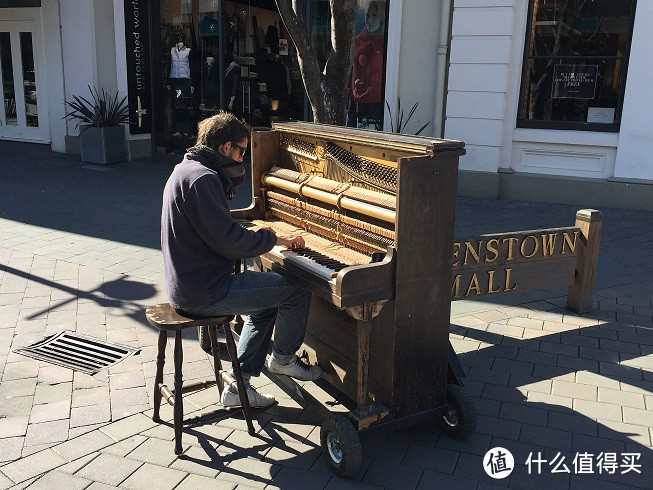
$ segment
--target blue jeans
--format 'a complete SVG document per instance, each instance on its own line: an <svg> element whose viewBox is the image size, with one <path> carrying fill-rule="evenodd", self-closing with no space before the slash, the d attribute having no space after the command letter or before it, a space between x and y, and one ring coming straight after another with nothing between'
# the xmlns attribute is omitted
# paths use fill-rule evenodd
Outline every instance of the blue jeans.
<svg viewBox="0 0 653 490"><path fill-rule="evenodd" d="M284 355L294 354L300 347L304 338L310 305L311 293L291 282L282 275L272 272L263 272L246 271L232 276L226 294L221 298L201 307L186 309L188 313L204 316L248 315L239 340L237 353L243 375L258 376L263 368L273 329L276 325L273 350L279 354Z"/></svg>

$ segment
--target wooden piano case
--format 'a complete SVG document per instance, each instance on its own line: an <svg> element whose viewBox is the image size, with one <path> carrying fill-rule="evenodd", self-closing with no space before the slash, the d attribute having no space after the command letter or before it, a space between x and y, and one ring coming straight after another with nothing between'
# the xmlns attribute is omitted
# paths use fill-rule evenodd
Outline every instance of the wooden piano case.
<svg viewBox="0 0 653 490"><path fill-rule="evenodd" d="M252 158L256 205L250 214L252 218L265 219L265 190L258 184L272 167L293 168L289 156L280 143L283 137L306 138L319 143L334 141L347 150L374 159L392 161L397 169L394 256L394 294L388 301L366 303L343 310L314 294L304 347L311 358L323 367L325 379L357 403L359 409L364 405L379 404L387 408L386 418L390 420L441 409L445 403L448 365L448 343L452 269L451 246L453 242L458 163L459 156L465 153L461 142L422 138L306 123L277 124L271 131L255 131L252 136ZM426 153L417 149L411 154L413 143L432 149ZM369 378L361 383L369 365ZM362 428L369 422L362 421L357 427Z"/></svg>

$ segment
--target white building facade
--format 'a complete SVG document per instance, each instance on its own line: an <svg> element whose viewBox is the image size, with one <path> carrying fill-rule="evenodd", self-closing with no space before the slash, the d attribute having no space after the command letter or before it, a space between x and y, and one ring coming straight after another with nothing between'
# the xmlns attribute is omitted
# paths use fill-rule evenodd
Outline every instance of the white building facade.
<svg viewBox="0 0 653 490"><path fill-rule="evenodd" d="M588 206L653 210L653 127L647 122L652 109L653 64L649 63L647 25L653 25L653 2L642 0L451 0L388 0L384 2L359 1L360 30L372 7L385 9L383 99L377 103L383 114L383 129L395 129L399 103L406 114L416 102L420 103L404 132L413 133L426 124L421 134L465 141L467 152L460 164L459 193L465 196L558 202ZM145 76L150 93L138 107L152 119L150 132L126 128L130 158L147 157L171 145L171 141L213 110L228 107L229 94L220 93L220 103L206 104L200 75L186 98L198 102L194 114L189 104L183 120L173 120L181 112L170 105L170 86L164 52L185 39L203 58L222 58L211 24L223 2L217 0L0 0L0 57L5 110L0 116L0 138L49 144L54 151L78 152L76 123L65 119L65 100L88 93L88 85L126 95L130 89L128 59L135 40L126 35L125 23L138 22L150 29L144 46L150 67ZM244 11L243 33L234 37L232 54L254 51L268 34L252 28L252 17L284 34L272 0L223 3L229 19ZM306 109L298 106L297 70L286 70L288 111L283 113L283 98L278 113L295 118L307 117ZM318 26L312 30L322 44L325 1L312 0L308 17ZM562 5L592 5L593 11L576 10L571 20ZM245 94L251 115L255 92ZM220 61L225 72L229 59ZM556 39L566 50L555 48Z"/></svg>
<svg viewBox="0 0 653 490"><path fill-rule="evenodd" d="M653 96L648 92L653 83L653 71L648 46L651 41L650 25L653 20L653 2L621 0L586 2L543 0L454 0L444 137L465 141L468 154L461 159L460 194L492 198L497 197L584 205L653 210L653 126L647 122L653 109ZM585 72L579 88L561 86L566 66ZM547 76L548 82L541 91L544 109L537 114L535 97L529 100L528 87ZM549 32L549 50L529 47ZM548 58L549 66L536 70L528 61ZM561 12L564 3L579 6L578 10L565 17ZM609 84L616 95L611 99L599 93ZM572 37L575 43L568 58L563 46ZM528 112L534 113L534 121L524 120ZM556 35L560 48L555 52ZM586 7L595 3L594 12Z"/></svg>
<svg viewBox="0 0 653 490"><path fill-rule="evenodd" d="M0 53L5 110L0 117L0 139L50 144L53 151L64 152L75 146L79 129L75 122L64 118L67 111L65 101L77 95L91 98L88 87L102 87L109 91L126 93L124 38L116 35L117 25L114 21L114 8L123 4L112 0L96 0L90 1L74 0L4 1L0 2ZM30 105L28 91L33 95Z"/></svg>

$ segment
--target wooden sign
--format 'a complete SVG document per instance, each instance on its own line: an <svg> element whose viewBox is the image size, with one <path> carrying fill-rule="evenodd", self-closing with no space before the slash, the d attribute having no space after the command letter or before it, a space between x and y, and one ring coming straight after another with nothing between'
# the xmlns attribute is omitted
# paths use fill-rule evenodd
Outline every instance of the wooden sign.
<svg viewBox="0 0 653 490"><path fill-rule="evenodd" d="M452 299L460 299L480 295L545 288L561 282L560 275L571 284L575 270L576 252L580 230L574 227L489 235L454 242L453 255L454 259L453 268Z"/></svg>
<svg viewBox="0 0 653 490"><path fill-rule="evenodd" d="M451 296L453 300L474 298L483 295L526 291L564 285L584 292L575 294L581 299L575 300L577 304L567 305L570 309L587 311L591 307L598 254L598 244L602 217L600 212L593 210L582 210L577 213L576 226L497 234L490 234L455 241L453 248L453 275L451 289ZM583 263L589 256L593 263L586 275L588 281L576 287L580 269L586 268ZM590 238L590 223L593 231Z"/></svg>

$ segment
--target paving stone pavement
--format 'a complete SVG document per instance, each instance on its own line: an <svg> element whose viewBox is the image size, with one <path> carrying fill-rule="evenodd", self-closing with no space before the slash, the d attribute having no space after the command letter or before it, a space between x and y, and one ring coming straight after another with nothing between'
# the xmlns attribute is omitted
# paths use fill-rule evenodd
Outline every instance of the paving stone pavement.
<svg viewBox="0 0 653 490"><path fill-rule="evenodd" d="M466 392L472 396L479 415L477 431L465 442L450 440L430 425L415 426L363 441L364 461L360 472L349 482L331 474L320 456L318 411L262 376L255 381L278 397L279 405L256 413L257 436L250 438L240 415L211 424L188 427L183 436L184 454L174 456L170 407L163 407L164 424L153 424L151 414L157 335L143 317L146 306L165 299L162 284L158 218L161 192L173 160L167 157L102 167L82 164L73 156L53 153L43 146L0 141L0 488L294 488L433 488L437 485L478 489L505 486L516 488L652 488L653 460L653 213L605 209L595 303L592 313L577 316L564 309L566 290L552 289L482 300L453 302L451 340L467 373ZM140 353L93 377L17 355L13 351L64 329L141 348ZM456 236L572 225L577 208L553 204L459 199L456 212ZM212 366L190 332L185 332L184 380L211 378ZM493 480L483 472L482 459L488 449L499 446L513 452L516 469L507 479ZM618 457L616 470L606 465L601 474L580 472L582 453ZM184 397L187 414L216 404L216 388ZM639 453L638 471L623 473L625 453ZM544 459L541 475L527 473L528 454ZM173 367L167 362L165 374L169 377Z"/></svg>

